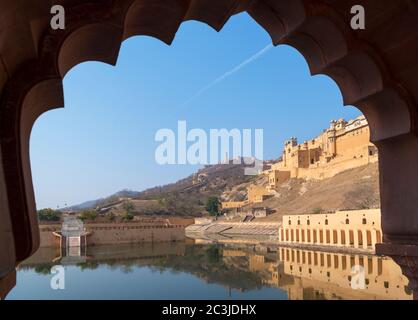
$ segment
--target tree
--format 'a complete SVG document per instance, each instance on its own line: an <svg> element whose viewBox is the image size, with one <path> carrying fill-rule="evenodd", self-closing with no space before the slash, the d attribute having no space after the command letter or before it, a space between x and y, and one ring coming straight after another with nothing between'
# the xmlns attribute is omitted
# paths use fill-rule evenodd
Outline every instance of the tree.
<svg viewBox="0 0 418 320"><path fill-rule="evenodd" d="M123 205L122 208L123 208L125 212L122 216L122 219L126 221L130 221L134 219L134 210L135 208L132 202L128 200L126 200Z"/></svg>
<svg viewBox="0 0 418 320"><path fill-rule="evenodd" d="M220 203L217 197L208 197L206 203L205 209L209 212L209 214L213 216L217 216L219 214L220 208Z"/></svg>
<svg viewBox="0 0 418 320"><path fill-rule="evenodd" d="M134 219L134 215L131 213L126 212L122 217L123 220L128 221L132 221Z"/></svg>
<svg viewBox="0 0 418 320"><path fill-rule="evenodd" d="M131 201L127 200L128 201L125 201L123 205L123 209L125 210L126 214L133 214L134 208L134 206Z"/></svg>
<svg viewBox="0 0 418 320"><path fill-rule="evenodd" d="M38 219L41 221L60 221L61 213L60 211L54 210L50 208L45 208L47 209L42 209L37 212L38 214Z"/></svg>
<svg viewBox="0 0 418 320"><path fill-rule="evenodd" d="M116 217L114 213L112 212L110 212L106 214L106 218L110 221L114 221Z"/></svg>
<svg viewBox="0 0 418 320"><path fill-rule="evenodd" d="M90 220L94 220L96 219L98 214L97 213L95 210L84 210L79 213L78 218L83 221Z"/></svg>

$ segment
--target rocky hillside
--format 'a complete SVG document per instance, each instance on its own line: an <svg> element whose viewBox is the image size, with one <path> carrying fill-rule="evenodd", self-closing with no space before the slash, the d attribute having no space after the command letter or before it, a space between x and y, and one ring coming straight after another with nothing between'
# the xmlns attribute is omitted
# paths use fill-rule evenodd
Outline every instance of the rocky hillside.
<svg viewBox="0 0 418 320"><path fill-rule="evenodd" d="M262 203L255 204L248 207L266 207L270 208L275 212L271 216L257 220L281 220L282 215L293 214L317 213L348 209L346 210L376 208L380 208L379 191L379 186L378 163L369 164L369 165L345 171L331 178L320 181L296 179L291 179L284 183L273 193L271 197ZM224 199L236 199L242 197L242 190L246 188L247 184L238 185L232 190L223 194ZM259 177L256 181L257 184L263 185L267 185L267 179Z"/></svg>
<svg viewBox="0 0 418 320"><path fill-rule="evenodd" d="M142 212L146 214L160 214L197 216L201 216L206 213L204 208L207 198L211 196L221 197L224 190L230 190L239 185L248 183L256 178L253 176L244 176L244 165L225 164L208 166L198 171L197 173L175 183L146 190L142 192L135 198L136 202L141 201L143 204L153 202L152 208L142 208ZM138 206L137 210L141 210Z"/></svg>
<svg viewBox="0 0 418 320"><path fill-rule="evenodd" d="M131 210L134 214L149 215L169 215L192 216L201 216L206 214L204 207L208 197L212 196L221 197L223 190L232 190L234 186L243 184L255 179L255 176L244 176L245 165L230 164L223 164L204 167L194 174L175 183L148 189L142 192L130 191L122 191L106 198L86 202L69 208L74 211L97 208L101 209L105 213L111 212L117 215L126 211L127 201L122 199L130 198L129 203Z"/></svg>
<svg viewBox="0 0 418 320"><path fill-rule="evenodd" d="M155 215L202 216L206 215L205 207L206 199L210 196L217 196L223 201L238 201L245 200L247 196L247 187L253 184L267 186L268 181L266 176L244 176L244 165L221 165L207 166L196 173L175 183L146 190L142 192L127 191L121 192L109 197L91 202L91 208L99 207L105 213L111 212L116 215L120 215L127 211L127 201L119 198L129 198L130 211L137 215ZM271 216L257 220L280 220L284 214L299 214L324 212L347 209L362 209L379 207L379 195L378 164L371 164L361 167L346 171L326 180L318 181L307 181L300 179L291 179L281 185L266 201L248 206L249 207L268 207L274 212Z"/></svg>

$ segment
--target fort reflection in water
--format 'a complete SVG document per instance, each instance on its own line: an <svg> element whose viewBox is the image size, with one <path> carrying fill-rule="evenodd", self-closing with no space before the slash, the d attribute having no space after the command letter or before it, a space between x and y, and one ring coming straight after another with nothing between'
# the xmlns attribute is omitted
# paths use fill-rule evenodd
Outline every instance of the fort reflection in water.
<svg viewBox="0 0 418 320"><path fill-rule="evenodd" d="M252 292L252 298L293 299L412 299L412 294L408 287L408 279L403 276L399 267L392 259L368 255L332 253L303 250L292 248L279 248L256 245L225 244L224 245L181 243L155 243L131 246L127 245L90 247L85 252L73 253L62 255L60 251L52 248L42 248L32 257L19 266L17 294L11 293L10 298L38 298L25 296L19 292L36 292L36 287L26 291L22 286L32 285L24 280L19 285L19 274L32 272L34 276L49 276L51 266L59 264L86 270L111 269L117 276L111 281L117 281L118 268L126 277L127 273L146 268L157 270L161 273L168 271L170 281L184 281L183 273L198 279L199 287L194 297L200 299L209 299L213 297L205 294L213 283L226 292L236 291L235 296L247 292ZM364 289L352 289L351 281L355 275L351 272L354 266L361 266L364 271ZM160 294L161 299L169 298L162 281L157 288L152 288L154 294ZM144 293L140 297L130 296L131 299L146 298L148 289L144 283L143 288ZM176 299L189 298L177 292ZM260 293L268 289L269 295ZM112 297L118 296L118 292L113 292ZM139 283L132 283L137 288ZM103 282L109 281L104 277ZM69 298L78 298L76 295Z"/></svg>

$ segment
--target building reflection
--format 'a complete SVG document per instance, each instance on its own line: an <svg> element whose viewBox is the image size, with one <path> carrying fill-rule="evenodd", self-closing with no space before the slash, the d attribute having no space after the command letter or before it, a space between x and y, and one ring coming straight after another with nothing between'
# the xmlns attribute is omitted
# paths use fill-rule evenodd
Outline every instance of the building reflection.
<svg viewBox="0 0 418 320"><path fill-rule="evenodd" d="M260 253L255 248L252 252L247 250L229 248L223 250L224 257L246 257L248 261L248 267L249 271L258 273L263 276L262 280L263 284L280 288L286 290L289 299L293 300L310 299L371 299L410 300L414 297L408 287L408 280L402 273L400 268L391 258L368 255L333 253L304 250L293 248L278 248L276 254L276 259L272 259L272 254ZM359 265L364 273L360 278L363 282L361 287L351 288L355 277L359 277L355 267Z"/></svg>
<svg viewBox="0 0 418 320"><path fill-rule="evenodd" d="M408 287L408 279L402 275L401 269L392 259L370 255L335 253L305 250L287 247L278 248L252 244L194 244L177 242L171 243L148 244L131 246L101 246L88 248L87 252L81 252L79 257L71 251L71 255L62 255L62 251L43 248L19 267L25 269L34 269L40 272L48 273L53 264L73 264L83 268L96 268L101 265L119 267L127 271L131 267L149 266L161 271L172 270L192 274L208 283L216 283L230 290L236 290L241 292L269 287L276 288L287 294L288 299L393 299L411 300L413 296ZM357 266L363 270L364 288L352 289L352 283L357 274L351 271Z"/></svg>

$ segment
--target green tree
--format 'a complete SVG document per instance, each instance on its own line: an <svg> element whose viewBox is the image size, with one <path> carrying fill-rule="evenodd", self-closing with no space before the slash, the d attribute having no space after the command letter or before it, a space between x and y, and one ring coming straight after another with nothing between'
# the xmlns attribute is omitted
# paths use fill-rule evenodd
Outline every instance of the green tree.
<svg viewBox="0 0 418 320"><path fill-rule="evenodd" d="M134 206L131 201L127 200L128 201L125 201L123 205L123 209L125 210L126 214L133 214L134 208Z"/></svg>
<svg viewBox="0 0 418 320"><path fill-rule="evenodd" d="M209 212L209 214L213 216L217 216L219 214L220 208L220 203L217 197L208 197L206 203L205 209Z"/></svg>
<svg viewBox="0 0 418 320"><path fill-rule="evenodd" d="M109 212L106 214L106 218L110 221L114 221L116 217L114 213L113 212Z"/></svg>
<svg viewBox="0 0 418 320"><path fill-rule="evenodd" d="M80 220L85 221L90 220L94 220L96 219L98 215L96 211L94 210L83 210L79 213L78 217Z"/></svg>
<svg viewBox="0 0 418 320"><path fill-rule="evenodd" d="M61 212L50 208L45 208L47 209L42 209L37 212L38 214L38 219L41 221L60 221L61 216Z"/></svg>
<svg viewBox="0 0 418 320"><path fill-rule="evenodd" d="M132 221L134 219L134 215L131 213L126 212L122 217L123 220L128 221Z"/></svg>

